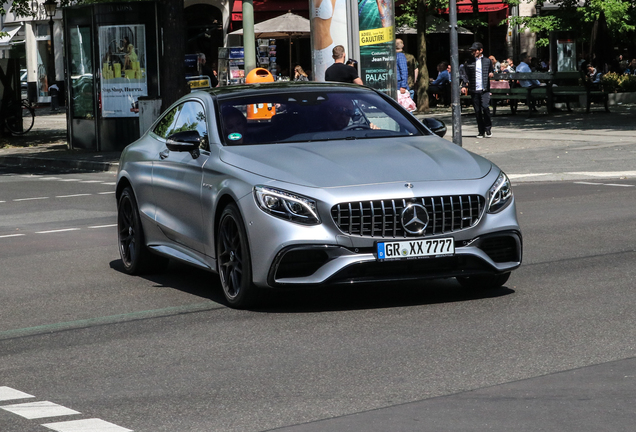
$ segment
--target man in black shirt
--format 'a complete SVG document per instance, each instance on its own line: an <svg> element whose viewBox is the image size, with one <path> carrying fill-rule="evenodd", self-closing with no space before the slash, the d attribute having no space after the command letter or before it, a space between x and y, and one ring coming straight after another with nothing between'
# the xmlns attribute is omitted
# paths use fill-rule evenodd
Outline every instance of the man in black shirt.
<svg viewBox="0 0 636 432"><path fill-rule="evenodd" d="M363 83L359 76L356 68L351 66L345 65L345 48L341 45L337 45L332 50L334 62L335 63L325 70L325 81L331 81L349 83L355 83L363 86Z"/></svg>

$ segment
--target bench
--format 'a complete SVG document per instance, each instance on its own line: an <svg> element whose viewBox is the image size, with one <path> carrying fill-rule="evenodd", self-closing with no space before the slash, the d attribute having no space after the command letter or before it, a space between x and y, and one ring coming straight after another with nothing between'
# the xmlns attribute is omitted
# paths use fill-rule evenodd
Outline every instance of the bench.
<svg viewBox="0 0 636 432"><path fill-rule="evenodd" d="M534 87L521 87L515 83L519 80L538 80L549 81L552 74L539 72L532 72L530 73L496 73L491 81L491 96L493 111L493 115L496 115L497 106L500 102L509 103L512 114L516 114L518 103L523 102L530 108L529 115L531 115L535 107L548 100L548 86Z"/></svg>
<svg viewBox="0 0 636 432"><path fill-rule="evenodd" d="M578 72L556 72L553 79L549 84L551 101L548 106L553 107L555 102L562 102L566 103L568 111L571 111L570 102L578 102L581 96L586 96L586 113L590 112L591 105L592 101L599 101L604 104L605 111L609 113L609 99L608 94L599 87L596 87ZM582 81L582 85L578 84Z"/></svg>

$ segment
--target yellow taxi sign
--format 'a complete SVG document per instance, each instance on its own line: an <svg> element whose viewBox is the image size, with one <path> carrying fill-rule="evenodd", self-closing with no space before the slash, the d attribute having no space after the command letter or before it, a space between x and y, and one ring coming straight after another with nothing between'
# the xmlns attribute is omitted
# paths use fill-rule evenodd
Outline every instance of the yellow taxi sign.
<svg viewBox="0 0 636 432"><path fill-rule="evenodd" d="M212 87L211 86L210 80L209 78L205 78L205 79L192 80L188 81L188 83L191 89L208 88Z"/></svg>

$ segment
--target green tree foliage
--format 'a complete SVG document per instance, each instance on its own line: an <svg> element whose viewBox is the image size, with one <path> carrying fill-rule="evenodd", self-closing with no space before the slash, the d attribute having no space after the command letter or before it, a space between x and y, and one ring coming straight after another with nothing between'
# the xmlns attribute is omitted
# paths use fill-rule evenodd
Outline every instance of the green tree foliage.
<svg viewBox="0 0 636 432"><path fill-rule="evenodd" d="M554 0L550 3L559 6L558 10L538 16L522 17L510 17L510 22L540 35L536 46L549 46L548 36L550 31L569 31L574 33L579 41L585 42L589 41L594 23L603 12L606 20L608 29L614 41L618 43L624 42L628 43L633 40L636 27L636 0L586 0L582 2L575 0ZM526 0L510 0L510 4L528 3ZM544 0L537 0L537 4L543 5Z"/></svg>

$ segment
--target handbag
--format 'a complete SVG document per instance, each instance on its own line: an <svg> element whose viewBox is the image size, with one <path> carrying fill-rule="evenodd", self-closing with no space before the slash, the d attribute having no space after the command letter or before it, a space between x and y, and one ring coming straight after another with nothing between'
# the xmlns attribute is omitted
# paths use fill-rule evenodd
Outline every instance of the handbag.
<svg viewBox="0 0 636 432"><path fill-rule="evenodd" d="M409 92L403 92L405 93L398 92L398 102L399 104L410 112L414 111L416 109L416 105L412 98L410 96Z"/></svg>

